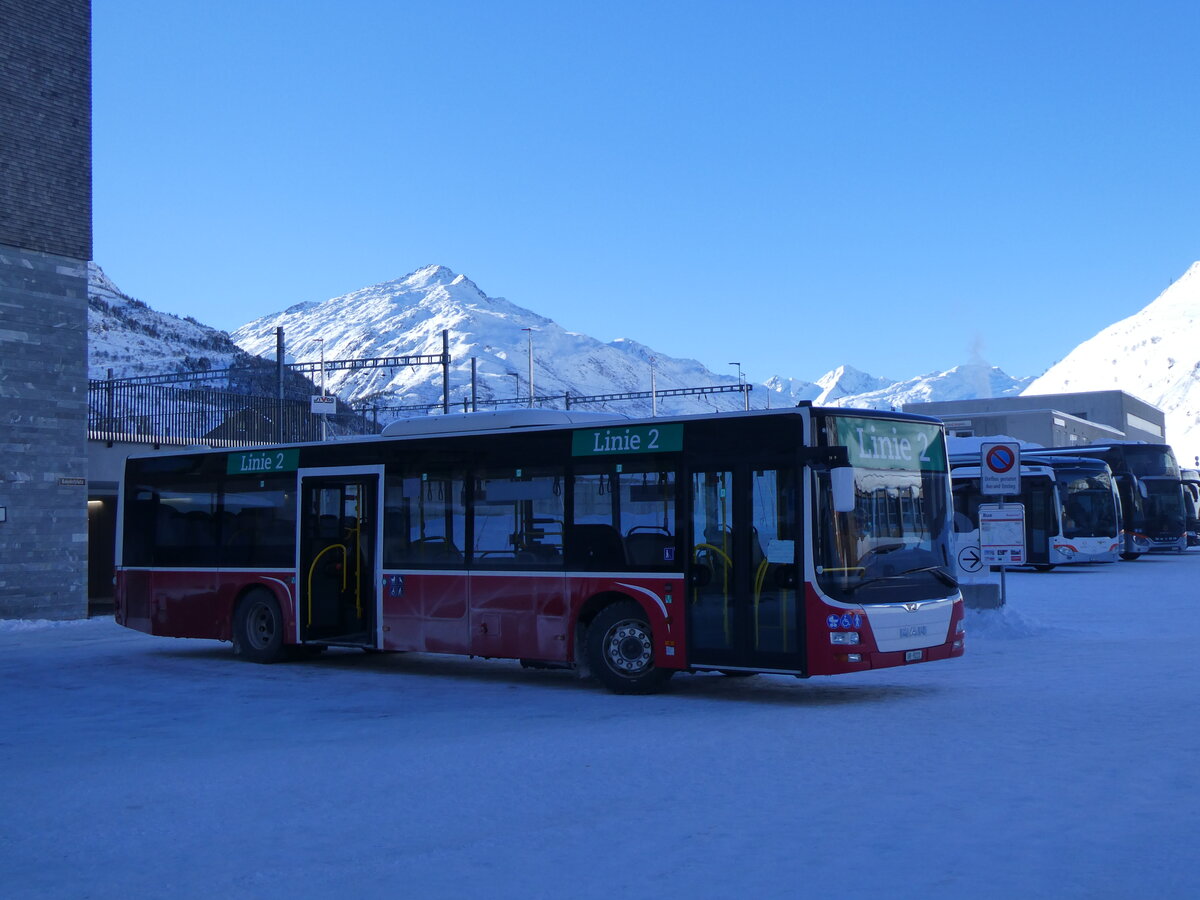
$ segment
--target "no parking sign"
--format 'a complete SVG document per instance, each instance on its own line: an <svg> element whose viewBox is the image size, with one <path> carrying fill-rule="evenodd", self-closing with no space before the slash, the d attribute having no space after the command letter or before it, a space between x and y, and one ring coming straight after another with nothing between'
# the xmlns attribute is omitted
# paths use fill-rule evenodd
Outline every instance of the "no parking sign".
<svg viewBox="0 0 1200 900"><path fill-rule="evenodd" d="M981 467L980 490L983 495L1020 495L1020 444L1016 442L992 442L981 444Z"/></svg>

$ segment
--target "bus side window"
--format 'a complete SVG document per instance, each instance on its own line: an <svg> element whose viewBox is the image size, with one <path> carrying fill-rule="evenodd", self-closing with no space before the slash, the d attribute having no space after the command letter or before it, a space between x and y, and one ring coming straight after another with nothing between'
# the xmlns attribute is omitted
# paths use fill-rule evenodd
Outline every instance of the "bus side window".
<svg viewBox="0 0 1200 900"><path fill-rule="evenodd" d="M628 563L634 568L674 569L676 559L675 484L673 471L643 470L635 463L619 475L620 518Z"/></svg>
<svg viewBox="0 0 1200 900"><path fill-rule="evenodd" d="M472 518L474 529L474 561L479 566L504 566L561 567L563 563L564 479L562 471L544 467L491 468L481 472L477 482Z"/></svg>
<svg viewBox="0 0 1200 900"><path fill-rule="evenodd" d="M385 481L385 499L383 515L384 537L384 565L388 567L424 566L439 568L461 568L464 564L463 551L466 515L463 499L465 480L463 472L457 471L416 471L403 475L389 474Z"/></svg>

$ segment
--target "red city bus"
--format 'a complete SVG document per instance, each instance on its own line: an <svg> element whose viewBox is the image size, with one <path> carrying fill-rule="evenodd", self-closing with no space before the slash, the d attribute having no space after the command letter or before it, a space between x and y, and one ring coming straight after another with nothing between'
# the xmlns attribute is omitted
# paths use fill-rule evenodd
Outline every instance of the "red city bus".
<svg viewBox="0 0 1200 900"><path fill-rule="evenodd" d="M328 646L510 658L531 666L574 667L623 694L653 692L677 671L830 675L954 657L963 653L963 603L951 570L949 543L952 508L943 428L934 418L866 410L820 409L805 405L791 409L634 420L590 413L539 410L451 415L392 423L381 436L326 443L132 457L126 465L119 512L116 583L117 622L149 634L231 641L236 654L261 663L308 655Z"/></svg>

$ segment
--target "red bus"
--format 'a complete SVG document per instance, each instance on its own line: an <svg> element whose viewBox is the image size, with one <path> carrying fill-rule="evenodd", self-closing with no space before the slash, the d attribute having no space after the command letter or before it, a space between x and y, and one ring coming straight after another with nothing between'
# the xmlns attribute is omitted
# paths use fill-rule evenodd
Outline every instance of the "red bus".
<svg viewBox="0 0 1200 900"><path fill-rule="evenodd" d="M149 634L231 641L236 654L261 663L308 655L328 646L510 658L529 666L575 667L619 693L650 693L679 671L829 675L956 657L963 652L963 603L952 572L949 543L952 506L943 428L934 418L866 410L822 409L800 408L637 420L590 413L538 410L450 415L394 423L380 436L333 442L134 457L127 460L118 512L116 621Z"/></svg>

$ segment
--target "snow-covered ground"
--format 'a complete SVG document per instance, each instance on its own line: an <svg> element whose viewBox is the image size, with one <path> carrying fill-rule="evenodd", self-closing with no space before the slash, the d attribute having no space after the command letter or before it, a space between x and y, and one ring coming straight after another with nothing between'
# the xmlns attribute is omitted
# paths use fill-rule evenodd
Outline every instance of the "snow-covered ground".
<svg viewBox="0 0 1200 900"><path fill-rule="evenodd" d="M1008 575L1009 607L970 615L968 654L960 660L832 679L677 677L664 695L614 696L565 672L523 671L514 663L414 655L330 654L315 662L267 667L236 661L224 644L148 637L99 620L58 626L0 623L0 798L0 871L7 897L700 897L1200 897L1195 848L1200 832L1200 705L1196 704L1200 554L1153 557L1106 567Z"/></svg>

